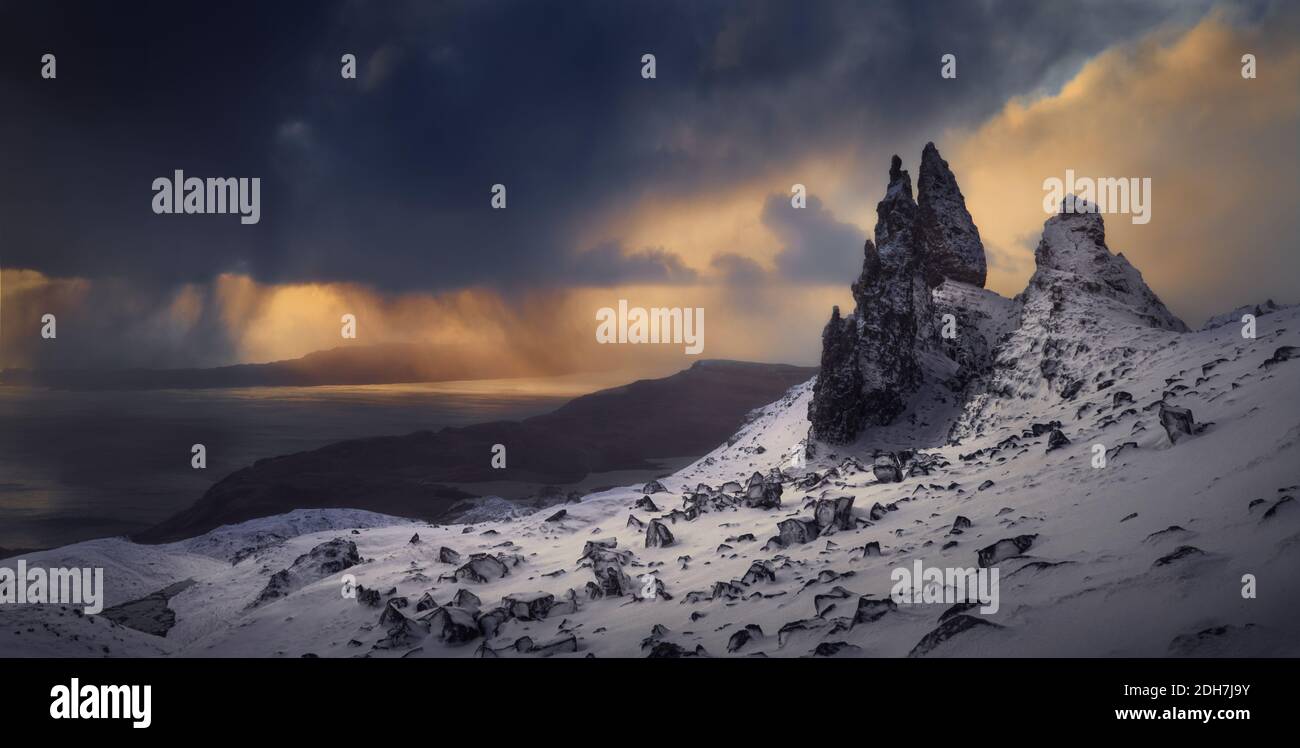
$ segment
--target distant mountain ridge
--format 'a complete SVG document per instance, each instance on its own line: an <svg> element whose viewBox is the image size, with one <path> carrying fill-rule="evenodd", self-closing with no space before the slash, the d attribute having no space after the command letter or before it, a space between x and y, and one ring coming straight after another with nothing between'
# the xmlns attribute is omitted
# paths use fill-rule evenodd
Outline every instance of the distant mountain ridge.
<svg viewBox="0 0 1300 748"><path fill-rule="evenodd" d="M504 378L575 373L568 370L526 368L458 346L408 343L381 343L368 345L352 345L314 352L298 358L265 363L241 364L209 368L151 369L138 368L114 370L70 369L48 370L12 369L0 371L0 384L16 384L75 390L126 390L386 384Z"/></svg>
<svg viewBox="0 0 1300 748"><path fill-rule="evenodd" d="M736 431L750 412L778 398L791 387L817 374L814 368L705 359L667 378L642 380L576 398L555 411L516 422L507 421L340 442L312 451L265 459L228 476L209 489L194 506L135 536L142 542L163 542L197 535L222 525L304 508L346 507L443 522L451 508L471 495L453 484L505 481L543 486L576 483L589 474L620 470L654 470L652 459L703 455ZM495 470L489 463L495 443L507 446L507 468Z"/></svg>

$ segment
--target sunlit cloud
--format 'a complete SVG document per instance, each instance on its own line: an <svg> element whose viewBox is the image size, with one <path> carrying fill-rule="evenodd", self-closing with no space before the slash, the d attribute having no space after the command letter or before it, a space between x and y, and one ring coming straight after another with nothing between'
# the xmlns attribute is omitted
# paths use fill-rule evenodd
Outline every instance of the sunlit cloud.
<svg viewBox="0 0 1300 748"><path fill-rule="evenodd" d="M1263 26L1236 26L1223 14L1211 15L1189 30L1168 29L1111 49L1088 62L1055 96L1013 101L975 132L955 138L947 152L990 255L989 286L1007 296L1020 292L1033 268L1032 253L1044 220L1042 180L1073 170L1080 176L1151 177L1153 215L1147 225L1134 225L1126 215L1106 215L1107 239L1112 251L1123 252L1171 307L1195 326L1211 314L1271 296L1292 301L1300 297L1300 262L1294 250L1300 223L1294 210L1299 168L1296 133L1300 130L1300 51L1294 44L1298 15L1294 6ZM1256 54L1260 77L1243 80L1241 56Z"/></svg>

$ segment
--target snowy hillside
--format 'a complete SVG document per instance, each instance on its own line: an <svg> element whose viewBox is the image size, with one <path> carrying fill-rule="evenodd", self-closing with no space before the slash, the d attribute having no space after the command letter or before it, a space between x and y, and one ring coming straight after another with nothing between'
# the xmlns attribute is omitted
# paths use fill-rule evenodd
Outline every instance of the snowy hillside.
<svg viewBox="0 0 1300 748"><path fill-rule="evenodd" d="M827 448L798 468L811 386L805 383L759 413L729 442L646 494L634 487L589 496L580 503L502 522L437 527L347 510L300 512L223 528L194 539L158 547L104 539L28 556L28 564L104 567L111 607L193 580L165 601L176 621L163 637L57 606L9 606L0 612L0 655L355 656L643 656L655 654L1111 656L1146 655L1297 655L1300 639L1300 510L1291 498L1300 487L1300 393L1294 359L1271 362L1279 349L1300 345L1300 311L1291 307L1260 318L1258 340L1245 340L1233 324L1191 334L1138 326L1123 330L1127 359L1073 360L1115 379L1113 385L1089 380L1074 400L1035 398L1014 418L1003 408L979 436L949 447L930 426L902 424L834 452ZM1022 553L1001 560L1001 610L990 616L941 604L890 604L891 571L897 565L976 566L978 550L1021 535L1033 537ZM814 517L814 501L851 497L851 508L805 542L769 542L784 519ZM870 468L874 449L908 442L920 459L904 460L901 482L881 482ZM336 538L355 544L359 562L339 572L315 575L313 552ZM1162 397L1209 427L1171 442L1157 412ZM281 570L294 570L284 594L255 605ZM776 469L782 477L745 494L751 476ZM1049 424L1055 420L1070 443L1048 452ZM655 599L642 598L643 576L652 572L661 585ZM1243 600L1241 577L1258 577L1259 597ZM1093 443L1104 444L1110 459L1103 469L1091 465ZM342 573L353 573L363 592L345 597ZM780 506L761 508L775 490L780 485ZM950 531L961 516L970 523L959 535ZM671 543L646 548L647 534ZM643 528L657 518L668 533Z"/></svg>

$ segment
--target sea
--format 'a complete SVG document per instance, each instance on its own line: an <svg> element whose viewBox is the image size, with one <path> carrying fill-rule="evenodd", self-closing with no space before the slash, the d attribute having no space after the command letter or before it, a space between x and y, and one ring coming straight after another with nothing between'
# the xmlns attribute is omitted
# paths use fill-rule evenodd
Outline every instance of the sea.
<svg viewBox="0 0 1300 748"><path fill-rule="evenodd" d="M624 371L554 377L388 385L125 391L67 391L0 385L0 549L44 549L94 538L126 535L149 526L191 505L224 476L259 459L309 450L340 440L432 430L495 420L516 420L547 412L582 394L628 383L638 377ZM192 467L193 445L205 446L206 468Z"/></svg>

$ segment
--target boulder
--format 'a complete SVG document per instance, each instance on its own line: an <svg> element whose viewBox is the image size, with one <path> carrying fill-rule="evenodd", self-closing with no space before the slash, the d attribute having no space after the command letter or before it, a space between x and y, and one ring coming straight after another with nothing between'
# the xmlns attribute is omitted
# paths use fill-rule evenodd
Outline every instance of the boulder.
<svg viewBox="0 0 1300 748"><path fill-rule="evenodd" d="M855 498L849 496L832 499L818 499L814 506L814 516L820 534L830 534L838 531L853 530L853 525L852 509Z"/></svg>
<svg viewBox="0 0 1300 748"><path fill-rule="evenodd" d="M1046 452L1050 452L1070 444L1070 440L1066 437L1060 429L1053 429L1049 434Z"/></svg>
<svg viewBox="0 0 1300 748"><path fill-rule="evenodd" d="M479 583L486 583L500 578L509 574L509 570L506 564L496 557L485 553L477 553L472 555L469 561L455 571L454 575L457 580Z"/></svg>
<svg viewBox="0 0 1300 748"><path fill-rule="evenodd" d="M546 618L555 602L554 594L541 592L533 593L514 593L503 597L501 605L512 617L527 621L540 620Z"/></svg>
<svg viewBox="0 0 1300 748"><path fill-rule="evenodd" d="M656 518L650 522L646 529L645 536L645 547L665 547L673 545L675 541L674 536L666 525Z"/></svg>
<svg viewBox="0 0 1300 748"><path fill-rule="evenodd" d="M1001 561L1022 554L1032 546L1038 536L1037 534L1026 534L1000 540L978 551L978 565L984 568L992 566Z"/></svg>
<svg viewBox="0 0 1300 748"><path fill-rule="evenodd" d="M446 643L453 644L468 642L480 636L481 632L477 621L472 613L463 609L450 606L445 606L435 610L425 618L429 626L430 632Z"/></svg>
<svg viewBox="0 0 1300 748"><path fill-rule="evenodd" d="M884 483L899 482L903 481L903 472L896 456L890 452L877 456L873 462L872 471L878 481Z"/></svg>
<svg viewBox="0 0 1300 748"><path fill-rule="evenodd" d="M817 522L813 520L798 518L790 518L780 522L777 527L779 541L786 546L807 543L815 539L819 534L819 528Z"/></svg>
<svg viewBox="0 0 1300 748"><path fill-rule="evenodd" d="M1169 438L1171 443L1176 444L1181 438L1199 433L1201 428L1196 424L1191 410L1187 408L1169 405L1161 401L1159 408L1159 416L1160 422Z"/></svg>

